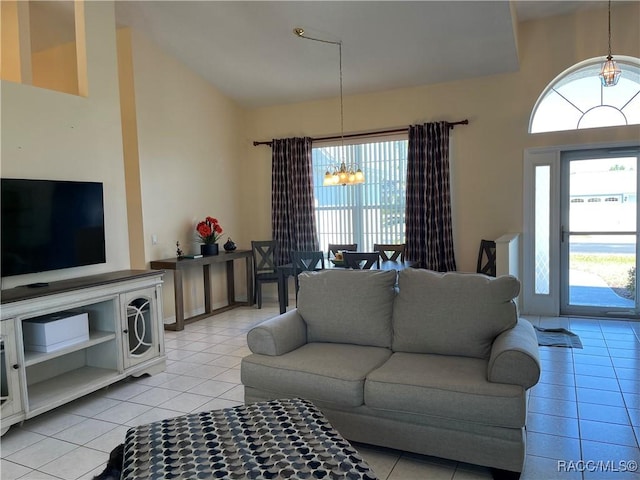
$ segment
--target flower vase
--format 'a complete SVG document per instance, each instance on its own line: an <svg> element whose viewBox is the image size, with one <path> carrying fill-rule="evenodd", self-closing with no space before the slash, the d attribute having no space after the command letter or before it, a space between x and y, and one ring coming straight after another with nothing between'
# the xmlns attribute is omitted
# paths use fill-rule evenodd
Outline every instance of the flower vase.
<svg viewBox="0 0 640 480"><path fill-rule="evenodd" d="M203 244L200 246L201 252L201 254L205 256L218 255L219 251L217 242L216 244Z"/></svg>

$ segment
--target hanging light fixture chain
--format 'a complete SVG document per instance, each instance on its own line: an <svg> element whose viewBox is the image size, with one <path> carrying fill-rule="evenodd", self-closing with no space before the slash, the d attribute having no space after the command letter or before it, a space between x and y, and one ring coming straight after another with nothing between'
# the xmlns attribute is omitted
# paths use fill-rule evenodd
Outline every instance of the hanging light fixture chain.
<svg viewBox="0 0 640 480"><path fill-rule="evenodd" d="M611 57L611 0L609 0L608 5L608 57Z"/></svg>
<svg viewBox="0 0 640 480"><path fill-rule="evenodd" d="M329 171L326 172L323 185L352 184L357 184L364 183L364 175L358 166L350 166L347 168L345 160L344 139L344 116L343 93L343 79L342 56L342 42L327 40L311 37L305 35L304 28L294 28L293 33L298 37L323 43L337 45L339 50L339 77L340 111L340 132L341 147L340 149L341 163L339 168L335 169L333 173Z"/></svg>
<svg viewBox="0 0 640 480"><path fill-rule="evenodd" d="M615 86L618 82L619 78L621 74L621 70L613 59L611 52L612 52L611 45L611 0L609 0L608 5L608 55L605 62L603 64L599 75L602 87L608 87Z"/></svg>
<svg viewBox="0 0 640 480"><path fill-rule="evenodd" d="M339 74L340 96L340 108L341 130L341 146L343 153L343 159L344 157L344 119L343 96L343 83L342 60L342 42L338 42L339 52Z"/></svg>

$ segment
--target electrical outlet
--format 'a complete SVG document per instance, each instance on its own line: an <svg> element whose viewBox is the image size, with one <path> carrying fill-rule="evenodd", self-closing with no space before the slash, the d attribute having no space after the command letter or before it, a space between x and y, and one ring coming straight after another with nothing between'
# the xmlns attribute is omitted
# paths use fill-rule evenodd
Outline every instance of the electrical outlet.
<svg viewBox="0 0 640 480"><path fill-rule="evenodd" d="M157 245L158 241L158 239L157 234L153 234L151 237L152 245Z"/></svg>

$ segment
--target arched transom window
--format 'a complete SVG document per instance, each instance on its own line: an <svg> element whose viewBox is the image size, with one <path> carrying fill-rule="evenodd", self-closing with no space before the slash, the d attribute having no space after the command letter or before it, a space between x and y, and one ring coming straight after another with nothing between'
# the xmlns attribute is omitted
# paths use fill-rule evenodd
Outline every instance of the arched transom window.
<svg viewBox="0 0 640 480"><path fill-rule="evenodd" d="M640 124L640 59L634 57L616 56L615 59L622 70L622 74L617 85L606 87L601 86L599 75L602 62L602 58L594 58L578 63L555 78L547 87L538 99L532 113L528 133L534 133L625 125Z"/></svg>

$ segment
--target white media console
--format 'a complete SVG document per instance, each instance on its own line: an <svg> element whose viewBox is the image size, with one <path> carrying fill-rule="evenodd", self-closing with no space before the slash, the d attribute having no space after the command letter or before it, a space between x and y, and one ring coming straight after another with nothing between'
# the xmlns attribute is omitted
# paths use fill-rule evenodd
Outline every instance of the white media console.
<svg viewBox="0 0 640 480"><path fill-rule="evenodd" d="M127 270L55 282L38 288L18 287L0 292L1 310L0 334L1 344L1 377L0 434L4 434L13 424L38 415L132 375L155 374L165 370L164 334L162 308L162 271L144 270ZM45 323L52 329L57 326L48 322L49 315L64 319L85 314L88 319L89 337L66 332L71 342L40 352L25 346L23 323Z"/></svg>

